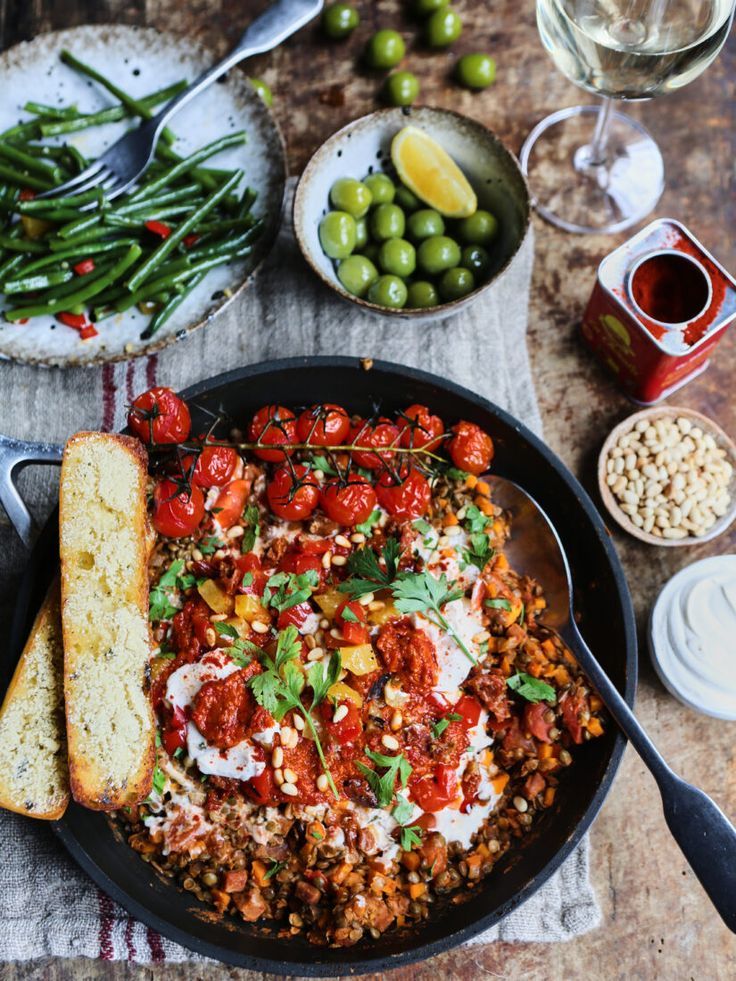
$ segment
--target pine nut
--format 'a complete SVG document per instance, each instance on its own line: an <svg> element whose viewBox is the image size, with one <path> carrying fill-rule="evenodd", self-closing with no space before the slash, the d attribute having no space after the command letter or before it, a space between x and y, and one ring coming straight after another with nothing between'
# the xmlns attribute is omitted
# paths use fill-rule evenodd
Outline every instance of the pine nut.
<svg viewBox="0 0 736 981"><path fill-rule="evenodd" d="M208 647L214 647L217 642L217 634L213 627L207 627L205 631L205 639Z"/></svg>
<svg viewBox="0 0 736 981"><path fill-rule="evenodd" d="M366 540L366 536L360 532L356 532L350 536L350 541L355 544L363 544Z"/></svg>
<svg viewBox="0 0 736 981"><path fill-rule="evenodd" d="M284 768L283 772L284 780L286 783L296 784L298 779L297 774L292 770L288 768Z"/></svg>
<svg viewBox="0 0 736 981"><path fill-rule="evenodd" d="M329 784L327 776L323 773L318 776L316 782L318 789L323 792L327 791Z"/></svg>
<svg viewBox="0 0 736 981"><path fill-rule="evenodd" d="M251 623L251 627L253 630L255 632L262 635L268 633L270 629L270 625L265 623L261 621L256 620Z"/></svg>
<svg viewBox="0 0 736 981"><path fill-rule="evenodd" d="M306 659L310 662L315 662L321 660L324 654L324 651L322 647L316 647L309 651Z"/></svg>
<svg viewBox="0 0 736 981"><path fill-rule="evenodd" d="M390 727L392 731L397 731L401 728L403 721L403 716L401 712L397 710L395 710L392 715L390 721Z"/></svg>
<svg viewBox="0 0 736 981"><path fill-rule="evenodd" d="M284 758L283 750L279 745L273 749L271 759L271 763L274 768L278 768L282 766Z"/></svg>
<svg viewBox="0 0 736 981"><path fill-rule="evenodd" d="M332 556L331 564L340 567L346 565L347 559L345 556L337 555Z"/></svg>
<svg viewBox="0 0 736 981"><path fill-rule="evenodd" d="M284 783L284 777L283 772L281 768L276 768L274 772L274 779L276 783L280 786Z"/></svg>
<svg viewBox="0 0 736 981"><path fill-rule="evenodd" d="M339 706L334 713L333 719L333 723L338 723L346 717L348 713L348 706L344 704Z"/></svg>
<svg viewBox="0 0 736 981"><path fill-rule="evenodd" d="M359 603L364 606L369 606L374 600L374 595L372 592L363 595L359 600Z"/></svg>
<svg viewBox="0 0 736 981"><path fill-rule="evenodd" d="M382 744L386 749L393 750L398 750L400 745L398 741L395 737L388 734L384 734L381 740Z"/></svg>
<svg viewBox="0 0 736 981"><path fill-rule="evenodd" d="M332 554L329 552L324 552L321 562L324 569L329 569L332 562Z"/></svg>
<svg viewBox="0 0 736 981"><path fill-rule="evenodd" d="M526 799L520 796L515 796L513 799L514 806L518 812L523 813L528 810L528 803Z"/></svg>
<svg viewBox="0 0 736 981"><path fill-rule="evenodd" d="M350 548L350 542L348 538L341 534L335 536L334 540L335 544L346 548Z"/></svg>
<svg viewBox="0 0 736 981"><path fill-rule="evenodd" d="M373 600L369 603L368 608L371 612L375 612L384 608L385 606L385 602L378 600Z"/></svg>
<svg viewBox="0 0 736 981"><path fill-rule="evenodd" d="M293 719L293 724L295 728L299 731L303 731L305 727L305 721L301 715L295 715Z"/></svg>
<svg viewBox="0 0 736 981"><path fill-rule="evenodd" d="M294 784L290 783L283 783L280 788L281 792L289 796L294 797L298 795L298 788Z"/></svg>

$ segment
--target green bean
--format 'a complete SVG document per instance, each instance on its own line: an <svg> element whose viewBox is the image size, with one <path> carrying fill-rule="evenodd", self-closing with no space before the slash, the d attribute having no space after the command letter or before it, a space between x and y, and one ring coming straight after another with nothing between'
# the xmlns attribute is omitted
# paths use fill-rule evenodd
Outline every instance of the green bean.
<svg viewBox="0 0 736 981"><path fill-rule="evenodd" d="M195 182L156 196L155 203L156 206L162 206L195 196L201 197L201 186ZM133 214L143 209L151 207L154 204L146 199L142 199L131 203L127 203L112 209L111 214L117 214L122 215Z"/></svg>
<svg viewBox="0 0 736 981"><path fill-rule="evenodd" d="M41 161L35 157L7 143L0 142L0 156L29 171L49 180L53 183L59 183L62 176L59 168Z"/></svg>
<svg viewBox="0 0 736 981"><path fill-rule="evenodd" d="M134 192L129 199L130 203L149 197L168 185L181 176L189 173L202 161L232 146L240 145L245 142L245 133L241 131L220 138L201 148L169 168L158 178Z"/></svg>
<svg viewBox="0 0 736 981"><path fill-rule="evenodd" d="M81 173L88 165L88 161L77 148L68 144L65 147L65 151L71 162L77 168L77 173Z"/></svg>
<svg viewBox="0 0 736 981"><path fill-rule="evenodd" d="M34 292L44 290L65 283L74 278L74 273L69 269L54 271L13 280L6 279L1 288L5 294Z"/></svg>
<svg viewBox="0 0 736 981"><path fill-rule="evenodd" d="M0 178L22 188L30 188L36 190L48 190L53 187L54 181L41 178L23 173L5 164L0 163Z"/></svg>
<svg viewBox="0 0 736 981"><path fill-rule="evenodd" d="M157 209L151 205L148 210L139 214L132 214L122 215L111 212L103 215L103 223L111 227L134 228L144 228L149 221L159 221L170 217L192 212L196 204L189 202L181 202Z"/></svg>
<svg viewBox="0 0 736 981"><path fill-rule="evenodd" d="M33 121L20 123L0 133L0 139L5 140L18 139L25 140L38 138L41 134L41 130L38 121Z"/></svg>
<svg viewBox="0 0 736 981"><path fill-rule="evenodd" d="M262 229L262 222L257 222L253 227L243 234L232 239L225 239L220 242L215 242L201 247L197 249L192 249L188 254L188 258L193 262L201 258L217 255L221 255L225 252L236 250L251 243L255 239Z"/></svg>
<svg viewBox="0 0 736 981"><path fill-rule="evenodd" d="M80 194L44 199L37 199L21 202L18 207L19 213L30 213L51 208L62 208L67 207L78 209L85 205L96 202L101 208L105 202L104 193L101 188L96 187Z"/></svg>
<svg viewBox="0 0 736 981"><path fill-rule="evenodd" d="M8 234L0 234L0 247L16 252L39 253L46 253L46 246L40 242L27 239L15 238Z"/></svg>
<svg viewBox="0 0 736 981"><path fill-rule="evenodd" d="M254 226L257 220L250 216L246 216L242 218L226 219L216 222L206 223L197 227L197 233L203 235L212 232L228 231L234 229L248 229Z"/></svg>
<svg viewBox="0 0 736 981"><path fill-rule="evenodd" d="M64 107L56 107L43 104L33 101L27 101L24 106L24 110L36 115L40 115L60 120L63 119L75 118L80 114L76 106Z"/></svg>
<svg viewBox="0 0 736 981"><path fill-rule="evenodd" d="M5 311L5 316L8 321L12 322L23 319L46 314L52 314L66 310L70 307L82 304L100 293L108 286L124 275L127 271L140 257L142 253L141 247L136 244L130 247L124 256L109 269L96 276L84 277L84 283L78 291L68 296L50 300L46 304L41 303Z"/></svg>
<svg viewBox="0 0 736 981"><path fill-rule="evenodd" d="M125 249L136 243L135 239L129 237L117 240L105 242L91 242L85 247L72 248L50 254L26 264L21 271L23 275L27 275L38 270L57 263L64 265L65 261L70 265L76 264L72 260L81 261L92 256Z"/></svg>
<svg viewBox="0 0 736 981"><path fill-rule="evenodd" d="M132 97L103 75L90 66L80 61L67 50L63 49L60 54L61 60L68 65L99 83L112 94L135 115L139 116L146 121L153 118L153 112L139 100ZM161 134L161 138L170 145L174 143L176 138L168 128L164 128Z"/></svg>
<svg viewBox="0 0 736 981"><path fill-rule="evenodd" d="M133 114L128 106L122 104L88 114L78 114L76 118L48 123L41 123L40 132L43 137L58 136L95 126L119 121L128 118ZM188 83L180 81L151 94L140 100L140 104L149 110L162 103L168 101L185 88Z"/></svg>
<svg viewBox="0 0 736 981"><path fill-rule="evenodd" d="M206 276L206 272L200 272L192 277L186 284L185 288L180 292L171 297L158 312L154 314L146 329L140 334L140 340L147 340L154 336L163 324L172 316L175 311L193 290L203 281Z"/></svg>
<svg viewBox="0 0 736 981"><path fill-rule="evenodd" d="M131 292L139 288L150 275L154 269L196 226L202 219L214 209L217 205L239 182L242 177L242 171L237 171L232 178L215 191L211 193L207 199L167 237L141 265L135 272L126 285Z"/></svg>
<svg viewBox="0 0 736 981"><path fill-rule="evenodd" d="M4 277L13 272L23 263L24 257L23 253L14 253L11 257L5 260L0 266L0 283Z"/></svg>
<svg viewBox="0 0 736 981"><path fill-rule="evenodd" d="M204 259L178 272L159 277L116 303L117 312L123 312L140 302L166 289L173 287L197 274L228 262L235 258L239 258L249 255L251 251L250 246L235 252Z"/></svg>

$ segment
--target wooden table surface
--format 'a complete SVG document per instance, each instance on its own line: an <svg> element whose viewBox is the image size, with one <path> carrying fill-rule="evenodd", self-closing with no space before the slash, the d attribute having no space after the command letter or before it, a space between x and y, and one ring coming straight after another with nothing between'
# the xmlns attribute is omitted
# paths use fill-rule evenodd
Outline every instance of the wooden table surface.
<svg viewBox="0 0 736 981"><path fill-rule="evenodd" d="M736 978L736 941L718 918L665 828L655 785L638 758L628 749L615 785L592 830L592 875L603 914L603 927L569 944L496 944L470 952L460 951L390 974L397 981L437 978L567 979L693 979L707 981ZM626 236L569 236L535 219L537 254L530 309L529 351L548 442L594 495L596 454L607 431L634 409L580 345L577 327L601 258ZM452 53L429 54L411 40L405 64L421 78L423 103L454 108L477 118L495 130L516 153L530 128L549 111L589 99L560 76L544 53L536 32L533 0L457 0L466 29ZM736 267L736 39L732 36L718 60L696 83L662 100L629 108L632 114L646 123L658 141L665 157L667 189L655 213L682 219L730 270ZM398 26L409 40L416 36L415 25L402 13L400 0L355 0L363 21L350 42L331 45L312 27L248 69L273 86L275 112L288 138L291 172L298 173L318 145L340 125L375 108L378 80L356 65L364 39L377 27ZM732 818L736 816L736 727L688 711L665 692L653 673L643 637L647 614L662 584L682 566L706 556L736 551L736 528L716 541L694 548L668 549L644 546L613 528L613 536L628 575L640 629L639 716L677 771L706 790ZM89 22L142 23L195 36L221 54L236 41L251 16L267 4L259 0L0 0L0 49L44 31ZM736 436L736 330L719 347L710 369L669 401L706 412ZM152 969L85 961L47 961L0 969L6 979L151 978ZM498 59L498 82L479 96L459 90L450 80L450 69L459 51L487 49ZM155 968L157 979L203 978L204 971L172 966ZM207 979L256 978L251 973L224 968L206 968Z"/></svg>

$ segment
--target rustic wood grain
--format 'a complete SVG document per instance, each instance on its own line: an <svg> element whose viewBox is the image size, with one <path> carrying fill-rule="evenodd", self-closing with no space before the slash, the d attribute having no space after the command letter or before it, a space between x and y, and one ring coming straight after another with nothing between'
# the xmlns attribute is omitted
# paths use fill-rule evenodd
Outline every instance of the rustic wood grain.
<svg viewBox="0 0 736 981"><path fill-rule="evenodd" d="M438 978L578 981L591 978L720 981L736 977L736 943L717 917L665 828L654 783L636 756L628 751L616 784L592 831L592 874L604 916L604 927L567 945L496 944L479 950L451 952L426 964L391 973L395 981L427 981ZM415 42L416 28L398 0L355 0L363 18L361 28L347 44L328 43L312 28L247 68L273 86L276 112L289 142L291 171L298 173L318 145L336 128L375 107L381 79L359 67L359 51L373 28L398 25L410 42L406 65L422 78L422 102L458 109L489 124L516 152L533 124L550 110L587 100L559 75L543 52L535 29L533 0L460 0L465 33L452 53L430 54ZM634 410L579 344L578 325L600 259L626 236L572 237L536 220L537 256L530 307L529 349L548 442L595 495L595 458L609 428ZM736 269L736 125L736 42L732 36L717 63L691 86L663 100L629 108L651 129L664 151L668 187L656 213L683 219L727 267ZM671 550L642 545L612 527L613 538L626 567L640 628L642 669L637 713L681 775L701 785L732 816L736 814L736 767L734 727L690 712L667 695L653 674L644 642L645 619L660 587L680 567L704 556L736 551L736 530L705 546ZM231 0L0 0L0 46L5 47L40 31L105 20L144 23L194 36L222 54L265 3ZM222 967L134 967L97 961L51 961L5 966L0 973L8 981L84 981L157 978L169 981L255 979L259 975ZM736 332L721 343L710 369L670 400L710 414L732 436L736 434ZM458 52L488 48L498 60L498 84L477 96L457 89L449 76Z"/></svg>

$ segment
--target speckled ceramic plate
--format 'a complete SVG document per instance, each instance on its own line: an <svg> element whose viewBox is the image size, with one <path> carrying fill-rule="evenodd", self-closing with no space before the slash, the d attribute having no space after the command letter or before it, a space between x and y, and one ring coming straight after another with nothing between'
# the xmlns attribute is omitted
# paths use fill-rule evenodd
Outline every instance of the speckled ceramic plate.
<svg viewBox="0 0 736 981"><path fill-rule="evenodd" d="M150 341L139 339L149 319L136 309L98 324L99 336L82 342L77 332L57 323L52 317L39 317L22 326L0 322L0 357L33 364L60 366L90 365L126 359L156 351L209 322L242 290L274 242L281 217L286 171L284 143L275 120L241 71L233 70L221 84L215 84L175 115L170 128L180 137L175 148L182 156L229 132L242 129L247 132L247 143L212 157L212 166L245 169L245 182L259 194L253 212L266 221L264 229L248 259L213 269ZM76 104L87 113L113 105L115 100L102 88L61 63L58 53L65 47L138 98L184 78L190 81L216 60L213 54L190 40L151 29L120 26L85 26L43 35L30 42L19 44L0 55L0 132L29 116L21 108L29 98L54 105ZM66 139L87 156L97 156L126 130L129 121L72 133Z"/></svg>

